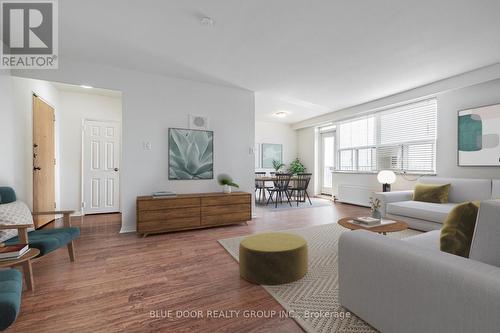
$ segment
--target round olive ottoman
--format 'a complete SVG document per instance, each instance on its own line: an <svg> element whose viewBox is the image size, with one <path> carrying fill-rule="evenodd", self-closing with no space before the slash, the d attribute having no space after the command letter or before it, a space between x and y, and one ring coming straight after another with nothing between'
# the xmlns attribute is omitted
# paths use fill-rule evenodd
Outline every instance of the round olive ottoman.
<svg viewBox="0 0 500 333"><path fill-rule="evenodd" d="M239 252L239 264L241 277L250 282L258 284L271 285L282 284L295 281L303 277L307 273L308 259L308 254L307 243L305 239L299 236L286 233L272 232L254 235L247 237L240 243Z"/></svg>

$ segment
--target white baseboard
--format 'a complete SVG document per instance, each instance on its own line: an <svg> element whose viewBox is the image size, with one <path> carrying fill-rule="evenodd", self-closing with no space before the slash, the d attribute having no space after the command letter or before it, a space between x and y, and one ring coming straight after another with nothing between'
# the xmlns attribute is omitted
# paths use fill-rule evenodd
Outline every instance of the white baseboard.
<svg viewBox="0 0 500 333"><path fill-rule="evenodd" d="M122 226L120 230L120 233L135 233L137 231L136 227L129 227L131 226L126 227Z"/></svg>

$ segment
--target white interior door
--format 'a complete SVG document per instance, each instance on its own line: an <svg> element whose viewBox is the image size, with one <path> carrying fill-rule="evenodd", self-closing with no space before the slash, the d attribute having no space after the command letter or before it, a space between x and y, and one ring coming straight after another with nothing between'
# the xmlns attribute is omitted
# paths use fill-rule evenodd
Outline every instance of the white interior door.
<svg viewBox="0 0 500 333"><path fill-rule="evenodd" d="M119 204L120 184L119 180L120 148L120 124L117 122L96 121L86 120L84 125L83 142L83 198L82 209L84 214L106 213L119 212Z"/></svg>
<svg viewBox="0 0 500 333"><path fill-rule="evenodd" d="M332 186L332 169L335 165L335 132L327 132L321 134L321 174L322 188L321 192L324 194L330 194L331 196L333 190Z"/></svg>

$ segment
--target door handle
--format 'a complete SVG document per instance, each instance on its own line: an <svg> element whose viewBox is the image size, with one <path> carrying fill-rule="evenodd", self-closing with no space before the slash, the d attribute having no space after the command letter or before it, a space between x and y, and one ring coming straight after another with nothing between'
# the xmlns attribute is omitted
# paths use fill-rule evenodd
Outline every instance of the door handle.
<svg viewBox="0 0 500 333"><path fill-rule="evenodd" d="M39 170L37 171L41 170L41 167L34 167L33 170L35 171Z"/></svg>
<svg viewBox="0 0 500 333"><path fill-rule="evenodd" d="M119 171L119 168L114 168L114 171L117 172Z"/></svg>

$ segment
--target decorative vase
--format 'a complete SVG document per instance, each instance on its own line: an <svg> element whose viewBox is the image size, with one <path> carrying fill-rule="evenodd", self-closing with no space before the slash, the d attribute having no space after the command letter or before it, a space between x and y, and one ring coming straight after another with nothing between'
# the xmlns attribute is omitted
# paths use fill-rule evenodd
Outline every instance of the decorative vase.
<svg viewBox="0 0 500 333"><path fill-rule="evenodd" d="M227 194L231 193L232 189L231 190L231 186L227 185L224 185L223 188L223 192Z"/></svg>
<svg viewBox="0 0 500 333"><path fill-rule="evenodd" d="M377 219L381 219L381 214L379 210L376 209L372 211L372 217Z"/></svg>

